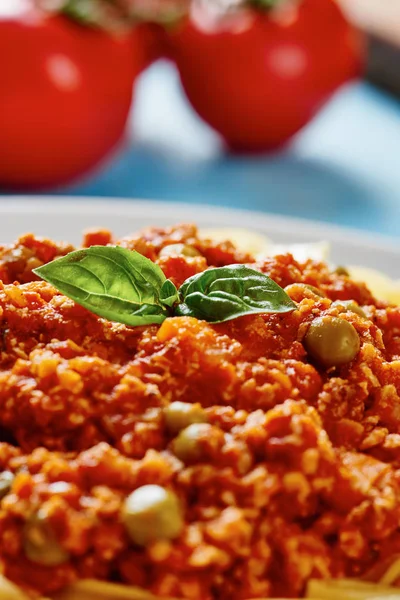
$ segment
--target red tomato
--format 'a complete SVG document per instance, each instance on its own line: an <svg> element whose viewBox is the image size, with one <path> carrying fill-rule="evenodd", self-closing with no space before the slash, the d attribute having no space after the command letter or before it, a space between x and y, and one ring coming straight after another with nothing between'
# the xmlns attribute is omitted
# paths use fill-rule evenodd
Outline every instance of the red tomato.
<svg viewBox="0 0 400 600"><path fill-rule="evenodd" d="M168 51L168 47L164 28L160 25L155 23L141 23L136 26L132 36L134 41L134 57L140 68L140 73L150 66L159 59L165 57Z"/></svg>
<svg viewBox="0 0 400 600"><path fill-rule="evenodd" d="M271 149L284 143L307 123L339 86L360 74L363 62L363 45L361 36L348 23L334 0L301 0L281 4L274 10L246 10L218 20L196 2L189 18L171 34L172 47L185 91L191 103L201 117L224 137L230 148L241 151L261 151Z"/></svg>
<svg viewBox="0 0 400 600"><path fill-rule="evenodd" d="M28 2L18 14L11 16L0 16L0 185L10 187L41 187L63 183L82 174L100 162L115 146L123 134L131 104L134 78L139 68L132 56L132 37L116 37L81 26L63 17L50 17L32 9Z"/></svg>

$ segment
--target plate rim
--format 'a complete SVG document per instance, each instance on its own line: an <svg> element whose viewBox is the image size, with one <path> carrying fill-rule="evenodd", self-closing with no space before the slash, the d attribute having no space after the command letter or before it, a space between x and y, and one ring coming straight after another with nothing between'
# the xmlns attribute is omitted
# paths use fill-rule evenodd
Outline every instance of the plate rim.
<svg viewBox="0 0 400 600"><path fill-rule="evenodd" d="M62 214L88 214L95 205L102 215L122 213L134 217L134 210L146 211L153 218L164 215L170 219L171 211L175 209L182 213L182 219L177 219L178 223L186 220L185 215L191 215L190 220L195 221L196 212L200 220L212 219L218 220L231 217L239 223L241 227L258 231L274 228L278 232L286 229L294 231L305 228L315 239L331 241L335 244L345 243L358 248L364 247L370 251L374 249L380 252L386 252L400 255L400 238L383 234L330 223L318 220L287 216L244 208L230 208L225 206L164 200L157 200L137 198L131 198L55 195L5 195L0 197L0 216L33 213L53 214L55 216ZM252 220L256 222L252 225L248 222Z"/></svg>

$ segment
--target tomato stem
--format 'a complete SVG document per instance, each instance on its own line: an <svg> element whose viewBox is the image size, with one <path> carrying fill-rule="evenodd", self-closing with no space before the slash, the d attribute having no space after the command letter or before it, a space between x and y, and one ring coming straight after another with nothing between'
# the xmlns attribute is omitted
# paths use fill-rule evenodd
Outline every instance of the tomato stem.
<svg viewBox="0 0 400 600"><path fill-rule="evenodd" d="M35 0L39 7L51 13L63 14L80 23L110 31L115 31L127 29L136 24L144 22L167 25L175 22L181 18L188 12L192 0Z"/></svg>
<svg viewBox="0 0 400 600"><path fill-rule="evenodd" d="M283 0L248 0L247 3L249 6L258 9L265 10L269 10L282 3Z"/></svg>
<svg viewBox="0 0 400 600"><path fill-rule="evenodd" d="M84 25L98 28L112 32L126 30L139 23L154 23L166 26L171 25L177 22L190 12L191 7L197 3L202 3L207 7L208 3L213 9L216 5L222 13L229 12L247 7L259 10L272 10L276 5L289 0L34 0L39 7L52 13L62 14Z"/></svg>
<svg viewBox="0 0 400 600"><path fill-rule="evenodd" d="M162 24L169 24L178 20L188 12L190 8L191 0L127 0L130 6L130 14L134 20L144 22L150 22Z"/></svg>

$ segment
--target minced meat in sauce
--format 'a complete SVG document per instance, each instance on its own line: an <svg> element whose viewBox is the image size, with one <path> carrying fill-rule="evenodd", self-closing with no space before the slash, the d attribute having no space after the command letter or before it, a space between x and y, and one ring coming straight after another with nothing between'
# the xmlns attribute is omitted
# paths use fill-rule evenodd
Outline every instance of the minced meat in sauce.
<svg viewBox="0 0 400 600"><path fill-rule="evenodd" d="M400 308L387 306L373 298L366 286L311 260L300 264L289 254L258 261L237 252L231 243L216 244L199 240L195 226L184 225L169 229L153 229L115 242L108 231L87 232L83 245L115 243L138 251L157 263L176 285L209 267L244 262L272 277L298 305L294 313L247 316L217 325L187 317L168 318L162 325L131 328L96 317L32 275L32 269L71 251L73 247L25 235L15 245L0 248L0 461L0 560L6 576L26 589L48 595L81 578L97 578L146 588L158 596L204 600L242 600L257 597L299 597L309 579L362 575L376 562L400 552ZM332 349L342 329L352 347L332 360ZM319 349L319 326L329 321L331 342ZM176 245L179 251L161 251L168 245Z"/></svg>

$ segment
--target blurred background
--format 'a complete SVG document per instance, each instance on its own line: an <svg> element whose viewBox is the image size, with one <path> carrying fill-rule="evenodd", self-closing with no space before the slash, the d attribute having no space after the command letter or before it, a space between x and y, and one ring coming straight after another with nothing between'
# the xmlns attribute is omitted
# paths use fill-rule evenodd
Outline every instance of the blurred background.
<svg viewBox="0 0 400 600"><path fill-rule="evenodd" d="M67 196L154 199L221 205L307 218L398 236L400 219L400 0L343 0L340 6L332 0L259 0L235 6L216 0L212 3L153 0L108 2L83 0L34 3L21 0L0 0L0 87L0 190L2 194ZM133 101L129 95L134 81Z"/></svg>

